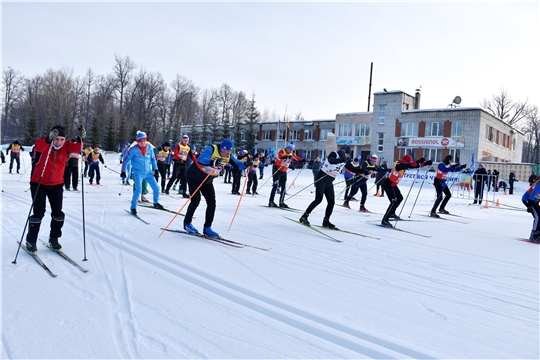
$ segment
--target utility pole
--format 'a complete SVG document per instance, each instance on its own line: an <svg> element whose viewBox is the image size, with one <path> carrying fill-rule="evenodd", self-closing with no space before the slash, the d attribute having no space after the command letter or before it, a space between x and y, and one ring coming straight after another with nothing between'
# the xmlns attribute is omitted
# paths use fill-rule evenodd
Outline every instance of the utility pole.
<svg viewBox="0 0 540 360"><path fill-rule="evenodd" d="M370 78L369 83L368 101L367 113L368 112L370 111L370 106L371 92L372 80L373 66L373 62L371 62Z"/></svg>

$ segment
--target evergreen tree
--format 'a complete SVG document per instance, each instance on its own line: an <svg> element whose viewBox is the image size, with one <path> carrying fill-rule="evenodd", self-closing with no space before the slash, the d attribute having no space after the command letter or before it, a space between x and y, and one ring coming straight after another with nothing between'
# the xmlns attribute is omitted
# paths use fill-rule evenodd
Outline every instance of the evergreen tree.
<svg viewBox="0 0 540 360"><path fill-rule="evenodd" d="M246 135L246 148L251 154L255 154L255 147L258 142L257 139L257 131L256 127L260 114L255 105L255 94L252 94L252 98L250 102L249 107L246 113L247 120L246 121L247 126Z"/></svg>
<svg viewBox="0 0 540 360"><path fill-rule="evenodd" d="M27 145L34 144L36 140L37 140L39 136L37 120L36 110L34 106L32 106L30 112L29 120L27 121L26 125L26 129L25 133L24 142Z"/></svg>
<svg viewBox="0 0 540 360"><path fill-rule="evenodd" d="M138 130L137 129L134 124L134 126L132 128L130 139L128 141L132 142L136 140L136 135Z"/></svg>
<svg viewBox="0 0 540 360"><path fill-rule="evenodd" d="M229 115L227 113L223 120L222 129L223 129L222 136L224 139L226 138L230 139L231 135L231 131Z"/></svg>
<svg viewBox="0 0 540 360"><path fill-rule="evenodd" d="M118 128L117 139L119 143L123 146L127 140L127 124L125 116L121 115Z"/></svg>
<svg viewBox="0 0 540 360"><path fill-rule="evenodd" d="M242 127L241 123L237 123L234 127L233 134L233 139L235 147L238 150L240 148L244 149L244 142L242 139Z"/></svg>
<svg viewBox="0 0 540 360"><path fill-rule="evenodd" d="M223 139L222 132L222 128L219 123L219 113L216 108L212 111L211 120L211 127L210 131L211 133L209 137L209 143L219 143Z"/></svg>
<svg viewBox="0 0 540 360"><path fill-rule="evenodd" d="M47 135L49 135L49 133L53 126L57 125L54 121L52 113L50 107L47 112L47 117L46 115L47 122L43 131L42 136Z"/></svg>
<svg viewBox="0 0 540 360"><path fill-rule="evenodd" d="M92 147L99 146L100 144L100 128L98 118L94 117L92 123L90 134L90 140L87 144L92 144Z"/></svg>
<svg viewBox="0 0 540 360"><path fill-rule="evenodd" d="M70 137L71 132L70 129L69 117L66 115L64 115L63 118L63 122L62 126L65 128L66 132L67 140L71 140Z"/></svg>
<svg viewBox="0 0 540 360"><path fill-rule="evenodd" d="M108 151L117 151L117 144L116 135L114 120L111 116L109 123L108 121L105 137L105 140L104 149Z"/></svg>
<svg viewBox="0 0 540 360"><path fill-rule="evenodd" d="M201 143L205 146L210 144L208 130L208 125L205 123L203 123L201 133Z"/></svg>

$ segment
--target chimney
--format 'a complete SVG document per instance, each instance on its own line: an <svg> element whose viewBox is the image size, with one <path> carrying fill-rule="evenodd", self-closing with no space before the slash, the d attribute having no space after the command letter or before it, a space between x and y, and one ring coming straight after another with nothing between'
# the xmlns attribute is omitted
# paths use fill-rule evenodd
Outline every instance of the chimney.
<svg viewBox="0 0 540 360"><path fill-rule="evenodd" d="M420 109L420 102L421 98L420 89L416 89L415 100L415 106L414 104L415 109Z"/></svg>

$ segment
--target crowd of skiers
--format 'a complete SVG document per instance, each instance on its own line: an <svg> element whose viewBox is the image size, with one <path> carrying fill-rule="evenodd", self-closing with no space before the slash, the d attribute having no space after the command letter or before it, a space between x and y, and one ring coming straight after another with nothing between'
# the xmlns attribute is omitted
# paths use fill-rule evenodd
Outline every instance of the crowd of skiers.
<svg viewBox="0 0 540 360"><path fill-rule="evenodd" d="M166 141L159 147L153 146L148 140L145 132L138 131L134 142L126 142L120 156L122 183L126 185L133 183L133 193L130 208L132 214L137 215L138 200L146 201L149 185L153 192L153 207L163 210L163 206L159 203L160 193L168 194L178 185L178 193L190 200L184 220L184 228L187 233L194 234L200 233L192 222L202 197L206 198L206 209L202 232L205 236L220 237L212 228L216 206L215 190L212 182L221 175L226 183L231 183L231 194L240 195L240 177L247 176L247 194L258 195L258 180L263 179L265 167L272 166L272 184L268 207L289 208L285 201L287 176L293 162L306 162L295 153L295 144L290 142L271 160L263 154L249 154L247 150L241 150L234 154L234 143L228 139L207 146L198 154L192 149L187 135L171 147L171 141ZM82 177L89 176L89 184L101 185L100 163L105 164L99 146L82 148L86 132L82 126L78 128L77 137L68 142L65 128L58 125L53 127L48 135L37 140L32 149L31 193L33 201L33 213L28 219L28 233L26 237L26 249L31 252L37 251L36 243L47 200L51 208L51 219L49 241L51 247L58 250L65 216L62 210L62 190L78 190L78 163L82 154L85 166ZM350 208L349 203L360 190L360 211L369 212L365 206L368 194L367 180L374 176L377 189L376 196L387 196L389 205L381 221L382 227L392 227L391 220L401 220L395 211L404 200L398 185L408 169L415 169L432 165L432 161L421 158L415 160L408 154L397 160L390 168L385 161L379 164L377 154L370 155L365 159L351 158L351 148L345 144L339 151L331 151L322 163L318 158L310 162L314 177L315 197L299 219L300 223L310 227L309 216L324 198L327 202L322 223L323 228L338 229L330 221L335 203L334 181L340 173L344 175L346 184L344 207ZM462 171L467 166L453 162L453 157L449 155L437 165L433 184L436 192L436 199L428 216L439 218L439 214L448 214L446 206L452 195L447 182L450 173ZM534 219L530 240L540 242L540 177L533 174L529 180L530 187L521 198ZM484 186L507 187L498 181L499 173L495 170L490 175L480 163L472 178L475 196L473 204L482 203ZM15 162L20 172L19 153L25 149L15 140L9 147L7 152L11 151L10 173ZM509 178L510 195L514 189L515 175L512 171ZM275 203L276 193L280 198Z"/></svg>

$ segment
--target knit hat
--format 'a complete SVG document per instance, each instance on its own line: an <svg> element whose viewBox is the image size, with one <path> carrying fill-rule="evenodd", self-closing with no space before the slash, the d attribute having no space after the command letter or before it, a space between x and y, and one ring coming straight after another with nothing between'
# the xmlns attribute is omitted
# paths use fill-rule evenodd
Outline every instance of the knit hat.
<svg viewBox="0 0 540 360"><path fill-rule="evenodd" d="M295 146L293 142L290 142L286 147L286 149L288 149L292 151L296 150L295 149Z"/></svg>
<svg viewBox="0 0 540 360"><path fill-rule="evenodd" d="M94 152L99 152L100 149L99 146L95 145L97 146L94 146Z"/></svg>
<svg viewBox="0 0 540 360"><path fill-rule="evenodd" d="M162 147L168 146L166 147L170 147L170 143L166 141L166 143L165 141L162 145Z"/></svg>
<svg viewBox="0 0 540 360"><path fill-rule="evenodd" d="M190 142L189 141L189 136L187 135L183 135L182 137L182 141Z"/></svg>
<svg viewBox="0 0 540 360"><path fill-rule="evenodd" d="M137 131L136 140L138 142L144 140L146 141L147 139L147 135L146 133L141 131Z"/></svg>
<svg viewBox="0 0 540 360"><path fill-rule="evenodd" d="M66 131L64 127L60 125L57 125L52 128L51 127L51 132L56 129L57 131L58 129L58 136L66 137Z"/></svg>
<svg viewBox="0 0 540 360"><path fill-rule="evenodd" d="M376 154L372 154L370 157L370 160L373 162L377 162L378 160L378 156Z"/></svg>
<svg viewBox="0 0 540 360"><path fill-rule="evenodd" d="M228 150L233 150L233 142L229 139L225 139L221 142L220 147L221 149Z"/></svg>
<svg viewBox="0 0 540 360"><path fill-rule="evenodd" d="M453 156L451 155L447 155L444 159L445 164L446 163L450 163L453 159Z"/></svg>
<svg viewBox="0 0 540 360"><path fill-rule="evenodd" d="M130 146L130 142L128 141L126 141L125 145L128 146Z"/></svg>
<svg viewBox="0 0 540 360"><path fill-rule="evenodd" d="M244 155L248 153L248 151L247 150L243 150L242 153L242 155Z"/></svg>
<svg viewBox="0 0 540 360"><path fill-rule="evenodd" d="M413 159L412 158L410 155L407 154L403 156L401 160L403 162L408 163L412 162Z"/></svg>
<svg viewBox="0 0 540 360"><path fill-rule="evenodd" d="M350 146L346 145L345 145L338 151L341 152L342 152L346 154L350 155L351 151Z"/></svg>

